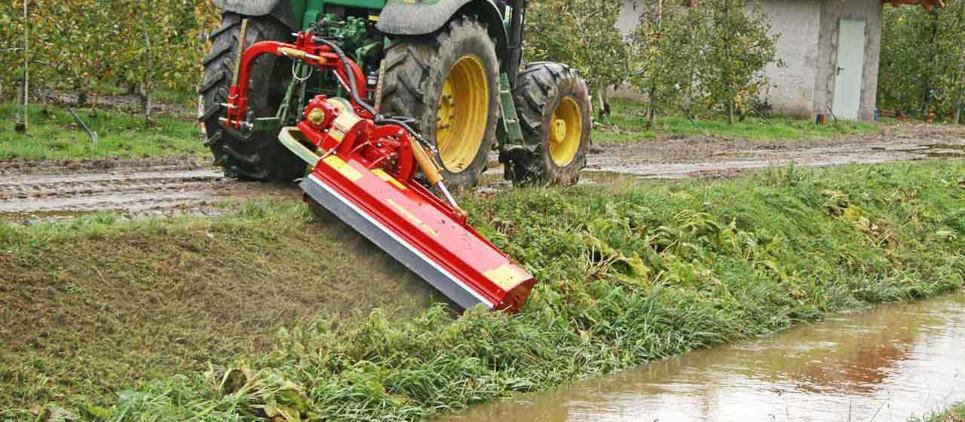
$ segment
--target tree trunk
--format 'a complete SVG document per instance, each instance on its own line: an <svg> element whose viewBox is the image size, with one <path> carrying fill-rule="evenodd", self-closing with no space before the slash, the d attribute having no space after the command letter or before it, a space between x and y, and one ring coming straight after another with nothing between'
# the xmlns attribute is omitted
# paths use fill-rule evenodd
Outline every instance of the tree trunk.
<svg viewBox="0 0 965 422"><path fill-rule="evenodd" d="M657 103L656 104L657 94L656 82L652 82L648 94L649 103L647 129L653 128L655 124ZM654 22L655 32L651 42L659 46L661 33L661 25L663 13L663 0L657 0L653 18Z"/></svg>
<svg viewBox="0 0 965 422"><path fill-rule="evenodd" d="M154 87L152 47L147 25L145 19L146 19L142 14L142 27L143 39L145 44L146 64L146 71L144 83L142 85L142 102L145 120L145 123L149 125L153 124L152 110L153 106L152 92Z"/></svg>
<svg viewBox="0 0 965 422"><path fill-rule="evenodd" d="M922 120L928 120L934 89L932 80L936 71L935 61L937 53L937 40L939 25L939 15L937 10L933 9L930 13L932 17L931 28L931 33L928 48L928 56L924 78L924 96L920 112Z"/></svg>
<svg viewBox="0 0 965 422"><path fill-rule="evenodd" d="M29 52L29 12L28 8L29 0L24 0L23 6L24 28L24 66L23 91L23 108L22 119L16 127L17 131L24 133L28 131L29 127Z"/></svg>
<svg viewBox="0 0 965 422"><path fill-rule="evenodd" d="M23 98L23 85L19 85L17 88L17 100L18 105L15 120L15 131L19 133L25 133L27 129L26 122L26 110L21 108L19 105L20 99Z"/></svg>
<svg viewBox="0 0 965 422"><path fill-rule="evenodd" d="M51 115L49 108L49 90L47 86L47 82L48 81L44 80L40 91L42 106L42 115L45 119L49 119Z"/></svg>
<svg viewBox="0 0 965 422"><path fill-rule="evenodd" d="M599 115L601 119L608 120L611 112L610 106L608 98L607 85L602 83L598 89L599 107Z"/></svg>
<svg viewBox="0 0 965 422"><path fill-rule="evenodd" d="M961 118L963 105L963 101L960 95L959 98L956 102L956 107L954 115L953 122L956 124L961 124Z"/></svg>

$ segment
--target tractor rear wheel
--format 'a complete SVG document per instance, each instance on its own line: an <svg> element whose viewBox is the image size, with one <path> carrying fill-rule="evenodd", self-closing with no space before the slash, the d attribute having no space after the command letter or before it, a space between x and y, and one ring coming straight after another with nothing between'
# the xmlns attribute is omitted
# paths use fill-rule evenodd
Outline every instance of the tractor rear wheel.
<svg viewBox="0 0 965 422"><path fill-rule="evenodd" d="M436 158L442 166L447 185L452 188L470 188L476 185L480 174L485 170L489 153L493 145L498 117L499 65L494 44L483 24L471 17L456 18L443 29L432 35L397 39L386 52L381 94L378 102L381 113L391 116L407 116L416 119L416 125L425 138L436 144L439 153Z"/></svg>
<svg viewBox="0 0 965 422"><path fill-rule="evenodd" d="M210 52L203 61L204 71L204 80L199 92L202 111L199 118L204 125L206 144L212 151L215 164L221 166L227 176L245 180L280 182L289 182L304 175L304 163L282 145L276 138L277 133L255 132L245 137L236 137L225 131L218 120L225 115L224 107L232 82L241 28L242 16L225 11L222 26L211 35L212 46ZM253 64L250 82L249 107L257 117L274 116L284 96L287 84L291 77L289 66L272 56L267 55L259 58ZM249 46L256 42L266 40L289 40L290 32L283 24L270 17L249 18L245 44Z"/></svg>
<svg viewBox="0 0 965 422"><path fill-rule="evenodd" d="M514 156L510 164L513 183L548 185L552 184L567 185L576 183L579 179L579 174L586 164L586 155L590 144L591 118L591 104L587 86L576 70L562 64L550 62L529 63L519 75L514 95L526 144L534 147L531 153Z"/></svg>

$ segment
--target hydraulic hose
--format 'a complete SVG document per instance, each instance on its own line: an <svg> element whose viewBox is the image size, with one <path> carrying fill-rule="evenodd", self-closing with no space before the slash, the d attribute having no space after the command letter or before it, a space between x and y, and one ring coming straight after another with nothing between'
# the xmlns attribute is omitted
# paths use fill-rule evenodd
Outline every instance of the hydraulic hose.
<svg viewBox="0 0 965 422"><path fill-rule="evenodd" d="M387 123L397 125L401 127L411 134L418 142L432 151L436 152L435 147L429 143L416 131L405 122L401 120L393 118L387 118L382 115L372 106L359 96L357 83L354 72L349 65L350 61L341 48L336 44L320 36L315 36L314 41L324 44L332 49L342 62L343 69L347 76L349 81L349 89L352 99L360 106L372 114L374 121L379 124L383 124Z"/></svg>

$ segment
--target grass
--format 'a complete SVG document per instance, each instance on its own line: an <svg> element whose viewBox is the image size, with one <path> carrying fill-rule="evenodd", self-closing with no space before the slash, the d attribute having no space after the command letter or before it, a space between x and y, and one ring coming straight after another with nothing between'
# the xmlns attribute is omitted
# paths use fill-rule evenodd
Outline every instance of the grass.
<svg viewBox="0 0 965 422"><path fill-rule="evenodd" d="M78 110L78 114L99 136L99 142L94 146L88 136L75 122L72 116L64 109L50 106L51 113L50 117L44 117L40 107L31 107L29 117L30 127L27 136L13 131L15 108L14 104L1 104L0 109L0 152L0 159L47 160L64 160L153 157L207 154L200 140L200 130L196 121L162 117L157 118L155 126L147 126L139 116L98 110L98 116L92 118L87 110Z"/></svg>
<svg viewBox="0 0 965 422"><path fill-rule="evenodd" d="M946 410L935 413L920 419L916 418L911 420L918 422L961 422L965 421L965 402L953 405Z"/></svg>
<svg viewBox="0 0 965 422"><path fill-rule="evenodd" d="M0 234L0 273L15 275L14 288L0 289L0 312L20 303L0 319L0 363L0 415L16 419L30 415L35 406L62 406L89 420L370 420L413 420L517 393L548 389L575 378L605 373L691 350L769 333L840 310L863 308L873 303L926 297L962 288L965 271L965 161L946 161L816 169L781 168L734 180L602 185L547 189L523 189L462 198L478 229L532 271L541 280L522 315L510 316L473 310L458 319L438 305L410 318L379 309L352 324L338 318L309 319L313 304L293 300L318 285L285 296L267 288L299 285L285 279L339 286L340 262L371 264L372 253L350 254L312 221L297 202L250 204L242 214L206 219L126 222L104 215L67 223L3 227ZM267 302L279 315L248 316L260 308L238 300L237 295ZM383 285L359 284L349 290L329 287L329 292L382 294ZM35 334L33 315L51 314L50 330ZM264 347L245 348L245 327L253 327ZM143 361L141 372L130 375L130 363ZM61 316L47 306L68 306Z"/></svg>
<svg viewBox="0 0 965 422"><path fill-rule="evenodd" d="M758 140L788 140L830 138L836 136L869 133L873 133L878 130L876 125L862 122L850 122L842 121L825 125L818 125L809 120L784 117L764 118L752 117L732 125L719 117L692 122L683 116L673 115L658 118L654 128L647 129L646 106L639 103L618 100L612 103L612 115L604 128L595 131L592 138L597 142L630 142L674 136L696 137L709 136Z"/></svg>

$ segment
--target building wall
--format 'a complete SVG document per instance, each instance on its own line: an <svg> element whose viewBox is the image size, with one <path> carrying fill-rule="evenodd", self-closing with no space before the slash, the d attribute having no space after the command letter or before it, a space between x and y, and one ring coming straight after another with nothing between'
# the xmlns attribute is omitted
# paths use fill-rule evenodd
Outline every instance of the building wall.
<svg viewBox="0 0 965 422"><path fill-rule="evenodd" d="M816 113L829 113L833 101L835 77L837 66L838 21L843 18L864 19L866 23L866 38L859 118L863 120L873 120L876 101L882 30L882 6L880 0L825 0L821 11L821 36L819 42L817 78L815 82L815 99L814 106Z"/></svg>
<svg viewBox="0 0 965 422"><path fill-rule="evenodd" d="M819 57L818 43L820 36L822 0L766 0L761 2L761 11L769 16L772 25L771 33L778 36L776 47L778 56L783 62L783 67L776 64L767 65L765 72L768 78L768 86L765 91L766 99L777 113L810 118L815 114L815 81L817 77Z"/></svg>

